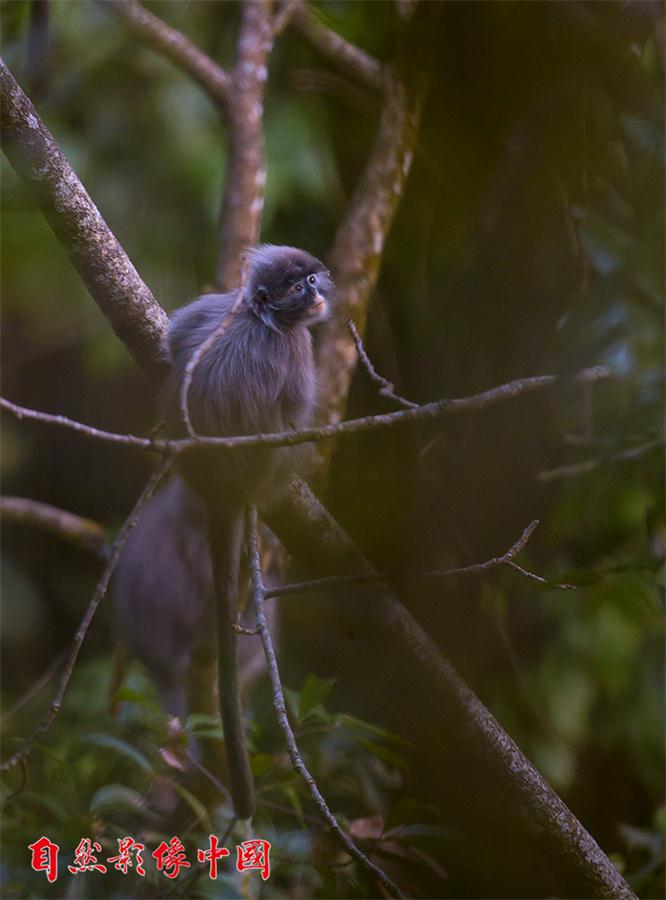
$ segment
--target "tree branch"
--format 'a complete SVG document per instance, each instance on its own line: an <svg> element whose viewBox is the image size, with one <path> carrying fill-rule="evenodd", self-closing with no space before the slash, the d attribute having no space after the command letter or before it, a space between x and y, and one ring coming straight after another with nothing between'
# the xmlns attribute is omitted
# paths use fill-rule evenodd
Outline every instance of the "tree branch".
<svg viewBox="0 0 666 900"><path fill-rule="evenodd" d="M25 761L35 742L42 739L53 723L58 714L80 650L99 605L104 598L112 575L129 535L136 525L145 505L153 495L170 467L172 460L168 455L160 463L151 477L113 544L108 561L105 566L95 591L86 609L72 641L67 659L48 711L39 725L16 752L4 763L0 766L0 771L5 772Z"/></svg>
<svg viewBox="0 0 666 900"><path fill-rule="evenodd" d="M447 570L428 570L411 573L382 573L374 572L352 575L333 575L307 581L282 585L268 589L265 593L265 598L270 599L310 591L362 584L372 584L380 582L389 582L395 579L433 577L445 579L468 575L475 575L503 566L511 566L527 577L553 589L566 590L576 589L574 585L553 583L516 565L513 560L525 547L531 535L539 523L536 519L526 527L518 540L502 555L483 562Z"/></svg>
<svg viewBox="0 0 666 900"><path fill-rule="evenodd" d="M268 74L268 62L273 43L270 0L255 0L241 4L241 21L237 47L237 56L232 75L233 85L232 89L233 101L229 107L228 162L220 219L217 283L224 291L238 287L241 277L243 251L258 241L263 208L266 177L263 126L264 95Z"/></svg>
<svg viewBox="0 0 666 900"><path fill-rule="evenodd" d="M105 529L96 522L48 504L21 497L1 496L0 501L0 516L3 521L30 524L48 530L69 541L103 558L108 554Z"/></svg>
<svg viewBox="0 0 666 900"><path fill-rule="evenodd" d="M345 628L362 615L383 644L383 653L401 663L401 673L408 668L423 748L427 751L433 728L439 727L450 738L445 744L434 742L438 758L433 760L433 783L454 777L469 786L468 801L478 796L480 782L485 819L494 809L501 811L503 834L509 827L516 838L531 837L535 848L549 856L552 865L572 887L571 895L624 898L634 895L595 842L535 770L400 603L384 585L371 587L371 602L345 610ZM371 570L366 560L302 482L296 479L284 500L270 512L269 524L289 551L318 572L346 574ZM24 133L34 125L42 146L36 157L27 145L28 160L17 159L16 166L27 171L25 180L38 179L45 164L51 177L46 210L67 251L81 256L81 274L104 263L105 257L96 242L81 242L79 232L86 232L89 199L83 191L84 203L77 208L76 204L63 208L54 198L66 194L74 176L68 165L54 171L50 163L63 157L24 98L13 102L10 127ZM119 294L127 305L134 307L124 329L113 326L141 365L148 370L161 369L163 343L167 328L167 318L132 268L140 289L128 291L125 269L106 264L110 295ZM98 303L112 324L122 317L112 303ZM92 278L91 294L98 299ZM15 90L10 81L9 95Z"/></svg>
<svg viewBox="0 0 666 900"><path fill-rule="evenodd" d="M460 814L468 816L470 804L480 802L487 823L491 820L500 833L510 832L514 841L528 841L528 853L544 854L561 882L570 886L571 896L634 899L633 892L590 835L444 657L426 633L388 587L380 584L368 586L364 603L327 606L327 627L336 639L343 634L356 636L361 670L350 673L358 692L389 659L393 661L397 682L411 685L413 741L421 748L420 764L432 767L433 791L452 778L462 788L467 808ZM301 479L294 479L286 496L265 514L266 521L290 553L315 572L344 574L373 571L371 565ZM381 648L381 659L370 653L369 634Z"/></svg>
<svg viewBox="0 0 666 900"><path fill-rule="evenodd" d="M635 460L664 445L664 438L660 437L644 444L630 448L621 452L605 456L598 456L584 461L539 472L536 476L537 481L547 482L563 478L571 478L590 473L602 465Z"/></svg>
<svg viewBox="0 0 666 900"><path fill-rule="evenodd" d="M141 41L168 59L191 76L205 91L221 110L226 110L231 97L231 79L227 72L179 31L173 28L147 10L136 0L104 0L103 7L111 9Z"/></svg>
<svg viewBox="0 0 666 900"><path fill-rule="evenodd" d="M332 423L342 420L352 376L357 360L354 342L344 325L352 317L362 335L365 329L368 305L378 278L384 244L398 207L411 166L431 63L430 56L426 52L421 72L407 84L404 75L403 57L410 52L417 52L412 42L405 42L385 77L384 101L372 150L345 217L337 231L330 259L336 285L336 317L325 323L322 330L319 358L321 398L319 413L319 422ZM438 14L440 4L421 4L428 20ZM322 468L328 460L323 457Z"/></svg>
<svg viewBox="0 0 666 900"><path fill-rule="evenodd" d="M368 53L347 41L320 21L305 2L300 2L292 15L292 25L313 49L346 76L350 76L375 93L381 93L384 85L382 65Z"/></svg>
<svg viewBox="0 0 666 900"><path fill-rule="evenodd" d="M30 189L45 216L100 309L137 362L151 375L161 377L166 370L164 340L168 323L167 316L138 274L30 102L4 63L0 60L1 113L0 137L4 151L19 176Z"/></svg>
<svg viewBox="0 0 666 900"><path fill-rule="evenodd" d="M135 435L113 433L92 427L60 415L49 414L25 408L0 397L0 407L19 419L26 419L73 430L89 438L146 450L177 454L208 448L228 449L242 447L274 447L295 446L303 443L316 442L362 432L373 431L403 424L437 420L446 416L477 411L563 383L592 384L607 380L612 376L609 370L601 366L583 370L572 377L546 375L519 379L469 397L441 400L399 411L363 417L325 426L275 433L218 437L200 436L175 440L139 437Z"/></svg>
<svg viewBox="0 0 666 900"><path fill-rule="evenodd" d="M376 371L364 348L362 339L355 324L350 317L347 321L347 325L354 341L359 359L373 383L377 384L381 395L393 401L403 408L415 408L419 405L396 394L394 385Z"/></svg>
<svg viewBox="0 0 666 900"><path fill-rule="evenodd" d="M257 622L257 630L264 648L273 695L273 704L279 724L284 736L289 756L295 770L305 783L311 795L317 810L324 821L347 853L356 860L395 897L405 898L405 894L398 887L386 874L363 853L342 829L330 810L313 777L305 765L298 749L294 733L289 722L276 656L267 622L264 605L265 589L262 576L258 542L257 523L257 513L254 507L248 511L247 522L248 550L253 596Z"/></svg>

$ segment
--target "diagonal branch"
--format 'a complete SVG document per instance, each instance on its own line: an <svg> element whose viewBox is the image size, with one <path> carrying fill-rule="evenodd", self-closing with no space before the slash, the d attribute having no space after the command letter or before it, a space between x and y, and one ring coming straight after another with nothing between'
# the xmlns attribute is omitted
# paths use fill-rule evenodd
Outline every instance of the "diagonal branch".
<svg viewBox="0 0 666 900"><path fill-rule="evenodd" d="M400 406L404 408L415 408L419 405L395 393L395 386L384 377L377 372L364 347L362 339L352 318L348 318L347 324L355 344L359 360L362 364L371 380L378 385L380 394L388 399L392 400Z"/></svg>
<svg viewBox="0 0 666 900"><path fill-rule="evenodd" d="M414 714L412 740L421 748L420 765L432 766L433 790L440 789L451 802L446 780L454 779L458 788L462 782L467 804L478 798L487 819L491 810L498 810L498 829L509 830L516 841L527 841L533 852L542 853L574 896L628 900L635 895L592 837L472 691L419 624L385 584L369 585L364 603L327 606L327 629L333 639L351 634L363 642L371 632L381 649L381 659L371 655L365 643L358 643L359 652L368 660L366 668L352 674L355 681L365 672L372 681L376 668L391 659L399 683L408 683ZM371 565L301 479L294 479L287 495L264 515L268 524L290 553L315 572L373 572ZM332 618L338 608L340 621Z"/></svg>
<svg viewBox="0 0 666 900"><path fill-rule="evenodd" d="M351 838L342 829L330 810L315 781L305 764L298 748L293 730L289 722L276 656L268 626L264 605L266 591L263 582L258 542L256 508L248 510L247 521L248 547L253 597L257 622L257 630L264 648L273 695L273 704L286 744L288 753L295 770L305 783L320 815L347 853L356 860L394 897L405 898L404 894L390 878L358 848Z"/></svg>
<svg viewBox="0 0 666 900"><path fill-rule="evenodd" d="M105 529L96 522L48 504L21 497L3 496L0 499L0 517L3 521L30 524L46 529L75 544L103 558L108 554Z"/></svg>
<svg viewBox="0 0 666 900"><path fill-rule="evenodd" d="M97 304L119 337L142 368L155 377L163 375L166 369L164 343L168 320L166 315L114 236L46 127L4 63L0 60L1 111L0 133L3 149L14 169L33 194L42 211Z"/></svg>
<svg viewBox="0 0 666 900"><path fill-rule="evenodd" d="M136 0L105 0L104 7L112 10L142 42L167 58L186 72L203 88L220 109L225 109L230 101L231 91L231 79L227 72L179 31L175 29L147 10Z"/></svg>
<svg viewBox="0 0 666 900"><path fill-rule="evenodd" d="M321 396L319 420L327 423L341 421L351 380L357 359L354 342L344 323L352 317L363 335L369 302L377 282L384 245L398 207L411 166L431 64L431 53L413 44L421 35L414 33L411 40L404 41L392 66L387 70L383 103L378 128L370 155L346 214L337 231L330 259L336 285L337 315L323 326L319 357ZM440 4L426 3L413 19L419 29L439 13ZM423 57L420 71L407 81L405 59L418 50Z"/></svg>
<svg viewBox="0 0 666 900"><path fill-rule="evenodd" d="M345 75L350 76L375 93L382 93L384 81L382 65L368 53L349 42L321 22L304 2L299 2L292 16L292 24L302 37L311 45L314 50Z"/></svg>
<svg viewBox="0 0 666 900"><path fill-rule="evenodd" d="M41 740L53 723L61 708L63 699L82 645L98 607L106 594L111 577L128 538L137 523L143 509L155 492L170 467L172 460L169 456L163 458L147 484L129 516L123 525L116 539L95 591L86 609L73 639L65 665L47 713L33 733L24 741L22 745L0 768L1 773L8 771L20 763L24 763L35 742Z"/></svg>

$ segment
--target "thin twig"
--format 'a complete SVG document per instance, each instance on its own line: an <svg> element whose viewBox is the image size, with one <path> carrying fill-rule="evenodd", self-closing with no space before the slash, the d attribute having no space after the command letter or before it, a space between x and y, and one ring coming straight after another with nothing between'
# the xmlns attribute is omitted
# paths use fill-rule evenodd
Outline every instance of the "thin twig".
<svg viewBox="0 0 666 900"><path fill-rule="evenodd" d="M184 35L147 10L136 0L105 0L102 6L111 9L143 42L178 66L192 77L214 101L218 107L225 108L230 98L231 79L228 73Z"/></svg>
<svg viewBox="0 0 666 900"><path fill-rule="evenodd" d="M608 368L600 366L584 370L571 377L548 375L519 379L469 397L439 400L410 409L349 420L335 424L293 431L264 434L221 437L198 436L179 440L169 440L142 438L131 434L116 434L92 427L60 415L47 414L20 406L0 397L0 407L20 419L27 419L71 429L89 438L174 455L202 448L271 447L293 446L309 442L317 442L344 435L387 428L395 425L421 421L436 420L445 416L481 410L500 403L554 386L559 383L590 384L605 381L612 377Z"/></svg>
<svg viewBox="0 0 666 900"><path fill-rule="evenodd" d="M236 623L232 623L231 628L237 633L246 636L257 636L259 633L257 629L249 629L242 626Z"/></svg>
<svg viewBox="0 0 666 900"><path fill-rule="evenodd" d="M447 570L427 570L410 573L368 573L322 577L317 579L278 586L266 590L264 598L268 599L315 590L358 584L369 584L394 580L400 578L416 578L431 577L446 579L461 576L478 574L502 566L510 566L526 577L545 585L552 589L567 590L575 589L576 585L553 583L513 563L513 558L524 549L531 535L539 523L535 520L526 527L518 540L501 556L492 558L484 562Z"/></svg>
<svg viewBox="0 0 666 900"><path fill-rule="evenodd" d="M26 498L19 497L3 496L0 500L0 517L5 521L34 525L46 529L71 542L103 558L107 558L109 550L104 528L96 522L51 505Z"/></svg>
<svg viewBox="0 0 666 900"><path fill-rule="evenodd" d="M631 461L639 458L664 444L664 438L660 437L641 445L633 447L616 454L596 457L577 463L542 471L535 476L538 481L547 482L558 479L575 477L589 473L604 464L613 464L618 462Z"/></svg>
<svg viewBox="0 0 666 900"><path fill-rule="evenodd" d="M241 302L243 294L242 285L238 290L230 311L214 330L196 349L187 363L180 389L179 402L182 420L187 430L188 435L193 438L197 436L193 429L189 412L189 393L194 372L204 357L212 348L218 340L226 331L236 314Z"/></svg>
<svg viewBox="0 0 666 900"><path fill-rule="evenodd" d="M300 3L292 16L293 25L301 35L316 51L344 74L352 77L374 92L379 93L383 90L383 69L381 64L369 54L346 40L318 20L305 3Z"/></svg>
<svg viewBox="0 0 666 900"><path fill-rule="evenodd" d="M16 752L0 767L0 771L5 772L27 758L35 742L43 738L58 714L80 650L96 611L106 594L111 577L127 540L138 520L144 506L152 496L170 467L172 460L171 456L164 456L142 492L130 515L125 521L113 545L109 559L104 568L94 593L86 609L72 641L66 663L48 711L39 725Z"/></svg>
<svg viewBox="0 0 666 900"><path fill-rule="evenodd" d="M554 583L530 571L525 569L513 561L508 561L506 564L523 576L538 583L542 584L552 589L563 590L576 590L576 585L564 583Z"/></svg>
<svg viewBox="0 0 666 900"><path fill-rule="evenodd" d="M279 724L285 738L288 753L294 768L305 783L321 816L346 851L368 871L395 897L404 898L404 894L390 878L360 850L348 835L344 832L331 812L314 779L305 765L298 749L294 733L289 722L276 656L267 622L264 604L266 592L263 582L258 543L256 507L248 510L247 520L248 552L250 564L253 597L257 621L257 629L261 638L267 662L273 695L273 704Z"/></svg>
<svg viewBox="0 0 666 900"><path fill-rule="evenodd" d="M404 408L412 409L417 408L419 404L413 402L406 399L395 393L395 386L389 381L378 373L374 367L366 352L360 335L353 320L348 317L347 324L355 343L359 359L366 370L371 380L379 386L381 395L392 400Z"/></svg>
<svg viewBox="0 0 666 900"><path fill-rule="evenodd" d="M61 652L52 659L47 668L43 673L13 705L9 709L5 711L0 719L0 725L4 728L9 719L30 703L54 677L60 667L66 658L66 652Z"/></svg>
<svg viewBox="0 0 666 900"><path fill-rule="evenodd" d="M187 748L186 753L187 758L191 765L201 773L219 792L224 799L226 803L231 803L231 795L229 791L226 787L208 768L198 761L194 754Z"/></svg>

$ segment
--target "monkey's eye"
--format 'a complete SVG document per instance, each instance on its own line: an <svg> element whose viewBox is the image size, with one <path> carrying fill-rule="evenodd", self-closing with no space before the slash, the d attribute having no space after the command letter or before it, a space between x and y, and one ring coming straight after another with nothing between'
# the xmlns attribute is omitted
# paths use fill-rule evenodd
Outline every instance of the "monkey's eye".
<svg viewBox="0 0 666 900"><path fill-rule="evenodd" d="M258 288L256 291L256 295L258 299L262 302L264 302L268 299L268 295L266 290L263 288Z"/></svg>
<svg viewBox="0 0 666 900"><path fill-rule="evenodd" d="M316 286L317 282L317 277L315 274L311 274L308 278L308 283L313 286Z"/></svg>
<svg viewBox="0 0 666 900"><path fill-rule="evenodd" d="M302 283L298 283L294 285L294 290L298 293L302 293L304 289L304 287Z"/></svg>

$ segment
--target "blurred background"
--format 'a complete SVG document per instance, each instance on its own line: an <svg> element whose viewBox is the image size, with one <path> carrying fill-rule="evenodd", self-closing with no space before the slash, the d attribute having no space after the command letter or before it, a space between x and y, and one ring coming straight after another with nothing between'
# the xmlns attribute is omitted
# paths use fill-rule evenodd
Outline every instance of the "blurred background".
<svg viewBox="0 0 666 900"><path fill-rule="evenodd" d="M542 521L523 558L526 565L551 580L576 583L576 592L552 591L509 572L404 590L404 600L472 687L615 861L641 897L663 897L664 811L664 499L663 492L664 80L663 5L655 2L505 2L444 3L433 78L407 190L387 245L379 284L370 309L366 346L377 368L413 401L462 396L520 377L608 365L618 378L598 387L544 394L426 428L358 435L338 444L326 503L380 570L411 571L479 562L506 550L532 518ZM4 56L140 273L169 311L213 285L216 225L225 170L224 131L215 109L183 73L133 39L100 3L1 3ZM116 431L146 434L157 421L156 396L92 301L43 218L2 157L2 394L14 402ZM325 66L294 32L285 32L273 52L266 103L268 178L262 240L301 246L324 259L372 142L379 107L373 98ZM411 843L428 858L410 889L425 896L497 896L470 859L472 835L456 831L444 808L425 802L423 789L389 733L371 740L336 715L342 709L373 720L342 685L324 701L327 670L316 622L282 638L290 688L321 700L321 733L313 745L323 778L339 779L340 747L347 747L348 787L368 800L358 820L381 808L393 824L420 823ZM5 896L46 896L46 880L26 871L29 835L58 834L69 847L109 813L98 793L120 780L100 735L117 734L106 712L112 648L110 603L104 604L89 635L62 715L33 764L29 790L7 806L4 856ZM2 702L7 713L4 757L46 708L50 687L17 713L13 707L67 646L100 571L96 558L43 532L15 523L3 526ZM114 533L138 495L152 463L139 454L4 417L1 492L46 501L97 521ZM292 869L272 886L290 896L374 896L361 881L326 881L325 851L275 809L270 825ZM236 2L145 4L224 64L231 58L238 14ZM390 59L400 24L393 2L323 2L319 7L335 29L382 59ZM360 370L352 384L348 416L391 410ZM113 895L113 883L74 888L64 878L48 889L55 896ZM134 683L136 707L151 690L139 672ZM95 754L75 742L90 731L98 736ZM296 789L285 773L284 805ZM257 710L257 746L261 747L262 712ZM375 806L366 784L378 780Z"/></svg>

